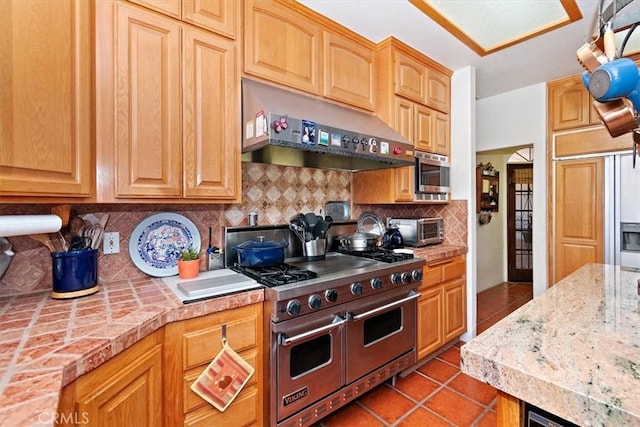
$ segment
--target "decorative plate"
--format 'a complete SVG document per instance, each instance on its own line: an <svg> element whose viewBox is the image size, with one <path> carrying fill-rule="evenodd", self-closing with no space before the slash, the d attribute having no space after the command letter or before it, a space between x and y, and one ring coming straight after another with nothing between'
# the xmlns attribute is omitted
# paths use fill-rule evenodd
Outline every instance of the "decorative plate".
<svg viewBox="0 0 640 427"><path fill-rule="evenodd" d="M151 276L164 277L178 274L177 261L182 251L190 247L199 250L201 244L199 232L193 223L184 216L173 213L160 213L148 217L139 223L134 230L129 241L129 254L134 264L143 272Z"/></svg>

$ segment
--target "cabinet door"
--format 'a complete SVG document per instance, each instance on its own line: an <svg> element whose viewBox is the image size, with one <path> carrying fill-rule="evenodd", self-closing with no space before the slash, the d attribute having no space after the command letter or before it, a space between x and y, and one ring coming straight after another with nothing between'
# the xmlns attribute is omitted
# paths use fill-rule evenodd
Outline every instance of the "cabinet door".
<svg viewBox="0 0 640 427"><path fill-rule="evenodd" d="M236 0L182 0L182 20L233 39L237 36L236 29L240 27L239 23L240 9L240 3Z"/></svg>
<svg viewBox="0 0 640 427"><path fill-rule="evenodd" d="M395 184L395 201L400 202L412 202L414 198L414 181L415 179L413 166L409 166L405 167L401 167L393 168L393 176Z"/></svg>
<svg viewBox="0 0 640 427"><path fill-rule="evenodd" d="M436 109L444 113L449 113L450 107L450 78L445 74L430 68L427 73L426 96L426 105Z"/></svg>
<svg viewBox="0 0 640 427"><path fill-rule="evenodd" d="M569 129L577 127L588 126L591 122L591 100L588 92L582 83L580 77L574 77L551 83L548 88L549 92L551 130L556 130Z"/></svg>
<svg viewBox="0 0 640 427"><path fill-rule="evenodd" d="M445 284L443 288L444 316L444 320L443 324L444 330L444 341L447 342L457 337L466 331L466 292L465 279L461 278L449 283Z"/></svg>
<svg viewBox="0 0 640 427"><path fill-rule="evenodd" d="M432 134L433 148L434 152L440 154L448 156L450 155L450 134L449 115L441 112L434 112L434 115L432 125Z"/></svg>
<svg viewBox="0 0 640 427"><path fill-rule="evenodd" d="M141 5L148 8L164 14L177 19L181 19L181 6L182 0L127 0L127 1Z"/></svg>
<svg viewBox="0 0 640 427"><path fill-rule="evenodd" d="M396 50L394 54L395 82L395 93L420 103L424 103L426 99L426 95L427 91L426 86L427 79L426 74L427 72L426 67L416 60Z"/></svg>
<svg viewBox="0 0 640 427"><path fill-rule="evenodd" d="M263 357L266 351L263 347L262 304L259 303L165 325L165 344L164 363L166 387L165 396L165 425L171 426L184 425L209 425L233 427L243 425L262 425L263 413L263 379L266 375ZM229 346L255 368L255 373L235 401L222 413L213 408L189 388L192 383L219 352L222 348L222 324L226 325L226 336Z"/></svg>
<svg viewBox="0 0 640 427"><path fill-rule="evenodd" d="M116 160L115 164L116 186L116 197L181 197L182 177L180 70L180 24L170 19L123 4L117 3L116 58Z"/></svg>
<svg viewBox="0 0 640 427"><path fill-rule="evenodd" d="M396 95L395 100L395 123L394 128L403 136L413 143L414 143L414 132L415 128L414 123L414 103Z"/></svg>
<svg viewBox="0 0 640 427"><path fill-rule="evenodd" d="M417 330L417 356L418 360L422 359L440 348L444 343L442 321L443 315L442 294L442 290L440 286L427 290L421 290L422 295L418 300L417 306L418 310L417 315L418 319Z"/></svg>
<svg viewBox="0 0 640 427"><path fill-rule="evenodd" d="M81 197L90 196L93 190L92 73L92 14L93 2L85 0L61 0L53 1L21 0L23 1L0 1L0 27L2 31L0 46L0 173L0 195L51 195Z"/></svg>
<svg viewBox="0 0 640 427"><path fill-rule="evenodd" d="M240 199L240 147L239 134L240 123L238 74L236 70L237 59L235 43L223 37L184 26L183 31L183 133L185 198L206 198L225 199L232 201Z"/></svg>
<svg viewBox="0 0 640 427"><path fill-rule="evenodd" d="M69 387L74 388L77 399L74 409L78 420L85 420L92 425L101 426L116 426L153 427L162 425L163 420L162 399L162 345L156 332L85 376L81 377Z"/></svg>
<svg viewBox="0 0 640 427"><path fill-rule="evenodd" d="M245 4L244 27L244 71L249 74L264 78L281 84L320 95L320 71L322 67L320 58L321 46L321 28L317 23L307 18L303 15L273 2L246 0Z"/></svg>
<svg viewBox="0 0 640 427"><path fill-rule="evenodd" d="M375 80L373 58L373 51L365 46L347 38L325 30L323 40L323 62L324 66L323 79L323 96L371 111L374 111L374 84Z"/></svg>
<svg viewBox="0 0 640 427"><path fill-rule="evenodd" d="M603 173L604 163L603 158L586 159L561 161L555 162L555 198L554 202L555 220L554 252L551 256L551 263L554 267L552 281L552 285L587 263L603 263L603 253Z"/></svg>
<svg viewBox="0 0 640 427"><path fill-rule="evenodd" d="M434 152L436 144L434 140L435 130L435 118L436 112L421 105L415 104L414 111L414 145L417 150L428 152Z"/></svg>

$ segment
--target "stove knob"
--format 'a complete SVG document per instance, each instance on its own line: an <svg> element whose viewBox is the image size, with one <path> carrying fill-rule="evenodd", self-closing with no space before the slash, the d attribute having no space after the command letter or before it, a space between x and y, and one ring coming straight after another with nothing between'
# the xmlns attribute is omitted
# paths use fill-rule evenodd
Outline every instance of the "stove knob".
<svg viewBox="0 0 640 427"><path fill-rule="evenodd" d="M287 313L291 316L295 316L299 314L301 310L301 304L299 300L295 299L294 300L290 300L287 304L286 309Z"/></svg>
<svg viewBox="0 0 640 427"><path fill-rule="evenodd" d="M317 295L311 295L308 300L308 304L311 309L318 309L321 307L322 301L321 297Z"/></svg>
<svg viewBox="0 0 640 427"><path fill-rule="evenodd" d="M325 299L329 302L336 302L338 298L338 294L336 290L334 289L327 289L325 292Z"/></svg>
<svg viewBox="0 0 640 427"><path fill-rule="evenodd" d="M412 275L410 273L404 272L403 272L401 276L401 281L406 284L410 283L412 279Z"/></svg>
<svg viewBox="0 0 640 427"><path fill-rule="evenodd" d="M392 273L390 277L391 282L394 284L400 284L401 280L401 276L400 273Z"/></svg>
<svg viewBox="0 0 640 427"><path fill-rule="evenodd" d="M351 291L352 295L361 295L363 291L361 283L357 282L351 284Z"/></svg>
<svg viewBox="0 0 640 427"><path fill-rule="evenodd" d="M422 280L423 276L423 273L421 269L417 269L412 271L412 279L416 281L418 281Z"/></svg>
<svg viewBox="0 0 640 427"><path fill-rule="evenodd" d="M371 287L374 289L382 289L383 285L383 283L381 279L376 277L377 278L375 278L371 280Z"/></svg>

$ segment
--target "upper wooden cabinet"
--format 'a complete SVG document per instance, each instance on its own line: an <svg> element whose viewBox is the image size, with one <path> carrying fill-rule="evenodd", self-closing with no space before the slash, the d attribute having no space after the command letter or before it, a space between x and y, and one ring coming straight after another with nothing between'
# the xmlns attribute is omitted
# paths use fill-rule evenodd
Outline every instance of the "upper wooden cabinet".
<svg viewBox="0 0 640 427"><path fill-rule="evenodd" d="M322 33L321 27L317 22L287 6L272 1L244 0L244 72L291 87L315 94L321 95L320 72L322 68L321 57L322 45L321 41Z"/></svg>
<svg viewBox="0 0 640 427"><path fill-rule="evenodd" d="M433 61L393 38L388 38L379 45L375 57L377 77L376 86L376 114L412 142L417 150L441 154L448 156L450 152L450 76L451 72L443 68Z"/></svg>
<svg viewBox="0 0 640 427"><path fill-rule="evenodd" d="M373 111L375 107L375 75L373 43L338 25L317 13L296 2L284 0L245 0L244 31L244 72L279 84L297 89L369 111Z"/></svg>
<svg viewBox="0 0 640 427"><path fill-rule="evenodd" d="M235 42L224 37L183 24L176 20L121 2L99 2L100 57L105 63L98 69L98 111L97 120L99 201L183 200L214 202L233 202L241 199L241 173L239 133L239 82L238 59Z"/></svg>
<svg viewBox="0 0 640 427"><path fill-rule="evenodd" d="M239 30L240 4L237 0L127 0L131 2L138 4L169 16L192 24L207 30L235 39Z"/></svg>
<svg viewBox="0 0 640 427"><path fill-rule="evenodd" d="M391 47L393 59L394 71L395 94L399 95L446 113L450 111L450 76L433 68L423 60L421 61L399 49Z"/></svg>
<svg viewBox="0 0 640 427"><path fill-rule="evenodd" d="M352 174L352 202L358 204L375 204L408 203L413 202L414 196L414 167L412 166L357 172Z"/></svg>
<svg viewBox="0 0 640 427"><path fill-rule="evenodd" d="M548 86L549 117L550 127L552 131L562 130L600 124L600 120L592 105L593 101L589 93L583 84L579 75L550 82Z"/></svg>
<svg viewBox="0 0 640 427"><path fill-rule="evenodd" d="M24 0L0 2L0 26L2 30L2 41L0 45L0 136L0 196L43 196L83 198L92 196L94 191L92 66L93 48L93 0L59 0L55 1Z"/></svg>
<svg viewBox="0 0 640 427"><path fill-rule="evenodd" d="M353 39L326 30L323 34L323 96L338 101L371 111L375 109L375 76L373 46L364 44L364 41L358 42Z"/></svg>

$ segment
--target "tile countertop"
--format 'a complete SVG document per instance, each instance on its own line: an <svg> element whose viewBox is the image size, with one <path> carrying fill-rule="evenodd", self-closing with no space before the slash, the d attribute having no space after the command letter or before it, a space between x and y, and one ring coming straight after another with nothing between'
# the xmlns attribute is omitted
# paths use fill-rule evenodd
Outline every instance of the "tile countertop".
<svg viewBox="0 0 640 427"><path fill-rule="evenodd" d="M71 300L51 300L49 290L25 295L0 298L0 420L2 425L21 426L52 426L62 388L83 374L92 370L167 323L187 319L263 301L265 291L258 289L184 305L160 279L147 278L104 283L99 292L93 295Z"/></svg>
<svg viewBox="0 0 640 427"><path fill-rule="evenodd" d="M612 265L591 264L583 267L511 314L463 346L461 350L461 371L485 382L508 394L546 410L579 425L604 425L609 426L640 425L640 272L621 269Z"/></svg>
<svg viewBox="0 0 640 427"><path fill-rule="evenodd" d="M466 254L468 250L466 246L453 245L452 244L440 244L427 246L416 248L406 248L414 250L414 256L425 258L427 263L445 258L447 258Z"/></svg>
<svg viewBox="0 0 640 427"><path fill-rule="evenodd" d="M57 408L61 389L78 377L92 370L167 323L187 319L263 301L264 290L254 290L183 305L161 279L145 278L105 283L97 294L70 300L51 300L49 290L18 296L0 297L0 415L3 425L38 426L52 425L53 415ZM428 262L467 253L467 247L441 244L414 249L414 256L426 258Z"/></svg>

